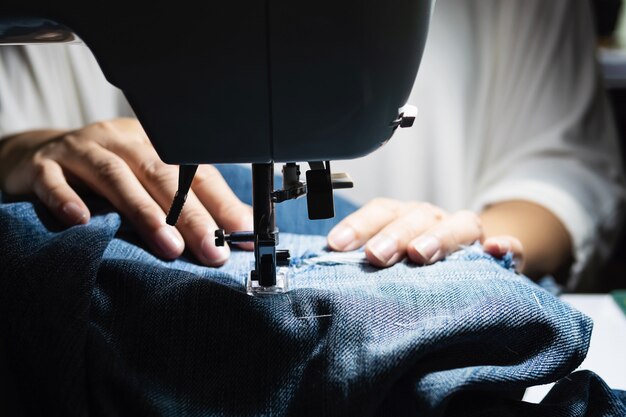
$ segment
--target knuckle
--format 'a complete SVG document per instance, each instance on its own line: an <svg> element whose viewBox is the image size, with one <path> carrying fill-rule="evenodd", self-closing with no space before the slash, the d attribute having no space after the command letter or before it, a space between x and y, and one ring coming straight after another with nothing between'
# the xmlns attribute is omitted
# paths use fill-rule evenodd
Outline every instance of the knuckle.
<svg viewBox="0 0 626 417"><path fill-rule="evenodd" d="M139 125L139 129L136 135L134 135L134 136L139 143L152 146L152 145L147 135L141 126L142 125Z"/></svg>
<svg viewBox="0 0 626 417"><path fill-rule="evenodd" d="M208 229L208 227L211 223L209 220L208 215L198 210L188 210L187 212L183 212L179 221L181 228L186 229L197 229L201 228L204 229Z"/></svg>
<svg viewBox="0 0 626 417"><path fill-rule="evenodd" d="M160 184L167 182L169 180L171 172L171 168L157 158L147 158L142 160L139 164L139 172L146 180L150 182L154 182Z"/></svg>
<svg viewBox="0 0 626 417"><path fill-rule="evenodd" d="M63 138L62 136L51 140L47 142L42 146L37 149L33 154L33 159L46 159L59 154L59 152L63 150L65 146L63 142Z"/></svg>
<svg viewBox="0 0 626 417"><path fill-rule="evenodd" d="M142 143L150 143L149 139L143 127L139 121L135 118L124 118L120 120L122 120L130 129L136 133L134 136Z"/></svg>
<svg viewBox="0 0 626 417"><path fill-rule="evenodd" d="M114 156L110 156L105 158L92 158L92 164L96 177L108 183L115 182L119 176L123 174L124 170L124 162L118 157Z"/></svg>
<svg viewBox="0 0 626 417"><path fill-rule="evenodd" d="M215 213L215 216L221 219L231 219L240 218L243 216L248 214L248 211L242 203L238 203L234 204L222 204L218 205L217 209L217 213Z"/></svg>
<svg viewBox="0 0 626 417"><path fill-rule="evenodd" d="M83 142L78 134L74 133L75 132L71 132L66 134L59 137L50 143L55 143L60 146L65 146L69 148L76 148L83 144Z"/></svg>
<svg viewBox="0 0 626 417"><path fill-rule="evenodd" d="M122 117L114 119L110 122L115 125L115 129L119 132L123 132L126 140L131 141L135 143L142 144L149 144L150 142L142 126L139 121L135 118Z"/></svg>
<svg viewBox="0 0 626 417"><path fill-rule="evenodd" d="M220 179L221 175L217 169L212 166L203 167L197 171L192 184L196 187L209 187L216 179Z"/></svg>
<svg viewBox="0 0 626 417"><path fill-rule="evenodd" d="M443 220L446 216L446 214L444 210L439 207L434 205L428 202L424 202L420 204L423 206L421 208L426 211L432 213L435 218L435 220L439 221Z"/></svg>
<svg viewBox="0 0 626 417"><path fill-rule="evenodd" d="M61 135L57 137L47 141L35 149L32 155L32 160L56 159L54 158L57 157L70 147L67 143L69 138L73 138L73 135Z"/></svg>
<svg viewBox="0 0 626 417"><path fill-rule="evenodd" d="M108 133L117 132L117 129L114 121L108 120L102 120L100 121L95 122L89 127L104 133Z"/></svg>
<svg viewBox="0 0 626 417"><path fill-rule="evenodd" d="M86 144L87 138L81 136L81 135L72 132L67 134L63 135L52 141L47 145L47 152L64 151L69 152L76 155L81 156L85 154L86 148Z"/></svg>
<svg viewBox="0 0 626 417"><path fill-rule="evenodd" d="M49 169L43 158L35 158L32 165L33 180L37 183L42 183Z"/></svg>
<svg viewBox="0 0 626 417"><path fill-rule="evenodd" d="M115 122L110 120L102 120L94 123L86 128L87 132L84 136L92 138L94 141L104 145L112 139L116 138L120 136L120 132Z"/></svg>

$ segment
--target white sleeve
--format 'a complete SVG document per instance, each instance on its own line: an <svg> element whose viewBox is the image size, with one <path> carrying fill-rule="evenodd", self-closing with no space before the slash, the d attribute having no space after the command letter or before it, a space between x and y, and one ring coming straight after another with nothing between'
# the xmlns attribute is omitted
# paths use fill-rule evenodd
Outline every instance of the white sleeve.
<svg viewBox="0 0 626 417"><path fill-rule="evenodd" d="M89 49L83 44L56 44L51 45L7 46L0 47L0 138L23 131L38 129L75 129L94 122L132 114L120 90L108 83Z"/></svg>
<svg viewBox="0 0 626 417"><path fill-rule="evenodd" d="M481 131L485 132L476 169L477 187L472 207L479 211L494 203L509 200L527 200L544 206L560 219L572 237L575 257L568 288L584 289L596 266L609 255L620 225L620 216L625 202L624 179L614 121L603 89L595 59L595 40L589 5L586 0L525 0L482 2L492 8L481 12L493 14L492 26L479 29L481 66L478 81L484 87L476 100L484 105L484 125Z"/></svg>

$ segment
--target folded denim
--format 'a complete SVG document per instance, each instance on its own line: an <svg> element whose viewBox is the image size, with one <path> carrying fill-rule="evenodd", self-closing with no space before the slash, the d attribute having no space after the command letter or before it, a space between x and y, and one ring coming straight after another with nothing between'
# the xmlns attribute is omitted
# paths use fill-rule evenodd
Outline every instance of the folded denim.
<svg viewBox="0 0 626 417"><path fill-rule="evenodd" d="M324 237L282 233L280 242L293 253L289 293L267 297L250 297L242 290L254 256L249 252L233 251L231 260L221 268L206 268L184 259L165 263L143 249L133 233L114 212L95 213L89 224L62 229L39 204L24 203L0 204L0 329L23 406L30 415L97 416L155 415L172 416L286 416L451 415L548 416L624 415L624 403L599 378L588 373L576 373L561 381L541 405L525 404L511 397L510 392L563 378L578 366L587 351L592 321L512 270L510 259L496 261L473 245L434 265L420 268L404 262L388 269L376 269L362 262L362 252L339 256L326 252Z"/></svg>

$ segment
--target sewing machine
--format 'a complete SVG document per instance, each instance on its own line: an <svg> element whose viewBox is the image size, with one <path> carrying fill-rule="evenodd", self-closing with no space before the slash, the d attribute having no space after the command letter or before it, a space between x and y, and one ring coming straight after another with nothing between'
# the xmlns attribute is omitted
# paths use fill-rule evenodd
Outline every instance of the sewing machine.
<svg viewBox="0 0 626 417"><path fill-rule="evenodd" d="M279 242L274 210L275 204L306 195L310 220L334 217L333 189L351 187L349 176L331 172L330 160L357 158L372 152L389 140L396 128L412 126L417 109L406 105L422 55L434 0L395 0L372 2L351 0L306 2L275 0L240 2L185 2L154 4L137 14L129 13L128 4L117 1L76 3L4 0L0 6L0 45L82 41L92 50L107 79L123 91L163 162L180 165L179 187L166 220L174 226L182 209L199 163L252 163L254 230L227 234L222 230L216 231L216 245L254 241L255 264L247 286L251 293L271 293L285 291L287 283L276 268L289 263L289 252L275 250ZM274 190L274 162L284 162L282 189ZM298 161L309 162L304 181Z"/></svg>

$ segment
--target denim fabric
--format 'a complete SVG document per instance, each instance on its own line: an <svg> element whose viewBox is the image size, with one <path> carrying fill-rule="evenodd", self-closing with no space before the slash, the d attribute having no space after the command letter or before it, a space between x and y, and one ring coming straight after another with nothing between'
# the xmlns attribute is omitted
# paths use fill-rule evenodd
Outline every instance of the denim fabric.
<svg viewBox="0 0 626 417"><path fill-rule="evenodd" d="M291 248L290 293L268 297L249 297L242 289L253 259L251 252L234 251L231 260L222 268L205 268L183 258L170 263L158 259L143 249L136 236L107 206L97 211L88 225L62 229L39 204L24 203L0 204L0 330L21 403L29 415L64 416L466 416L626 416L625 403L596 376L585 371L571 374L586 354L592 321L512 270L510 259L496 261L473 245L432 266L418 267L405 263L381 271L365 264L361 252L339 255L326 252L324 237L282 233L281 246ZM563 378L540 405L523 403L510 394L529 386Z"/></svg>

